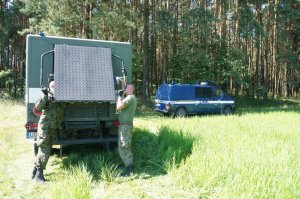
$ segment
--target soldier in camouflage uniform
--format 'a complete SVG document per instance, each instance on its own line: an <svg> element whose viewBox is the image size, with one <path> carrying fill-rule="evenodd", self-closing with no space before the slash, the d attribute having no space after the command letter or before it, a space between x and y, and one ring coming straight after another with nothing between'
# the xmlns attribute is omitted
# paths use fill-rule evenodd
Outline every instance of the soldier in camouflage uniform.
<svg viewBox="0 0 300 199"><path fill-rule="evenodd" d="M41 114L38 125L37 139L38 153L36 157L36 161L35 161L32 175L32 179L34 179L38 182L45 182L45 177L44 179L43 171L46 167L47 162L49 158L52 147L53 141L56 135L57 130L60 126L63 119L64 113L64 104L54 103L53 99L54 89L54 80L49 85L49 90L50 90L49 94L44 90L43 92L44 94L35 104L37 111L42 112L42 116Z"/></svg>
<svg viewBox="0 0 300 199"><path fill-rule="evenodd" d="M129 176L133 171L133 157L131 149L132 130L133 128L133 119L135 112L137 104L137 100L134 94L134 87L132 84L128 84L124 92L120 92L119 90L119 95L117 103L117 110L119 110L120 111L119 116L120 125L119 127L119 131L118 148L120 156L122 160L126 167L126 172L123 176ZM126 97L124 99L124 95L125 93Z"/></svg>

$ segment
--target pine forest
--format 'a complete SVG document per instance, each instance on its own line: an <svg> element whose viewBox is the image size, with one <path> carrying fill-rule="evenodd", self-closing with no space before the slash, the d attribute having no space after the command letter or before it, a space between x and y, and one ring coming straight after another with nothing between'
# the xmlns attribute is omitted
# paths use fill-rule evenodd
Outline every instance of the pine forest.
<svg viewBox="0 0 300 199"><path fill-rule="evenodd" d="M244 95L261 99L274 98L289 98L300 97L300 19L299 0L153 0L9 0L0 0L0 96L9 96L13 98L23 97L26 72L25 62L26 36L43 32L45 35L130 42L133 46L133 82L136 86L138 95L147 100L154 96L157 88L162 82L193 83L199 80L209 80L219 85L225 90L233 95Z"/></svg>

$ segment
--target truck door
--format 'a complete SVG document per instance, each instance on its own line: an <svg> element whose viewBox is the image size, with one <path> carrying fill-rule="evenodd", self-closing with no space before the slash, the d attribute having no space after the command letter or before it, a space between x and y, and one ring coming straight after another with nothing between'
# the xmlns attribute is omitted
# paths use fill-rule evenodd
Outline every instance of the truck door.
<svg viewBox="0 0 300 199"><path fill-rule="evenodd" d="M212 89L209 87L196 87L195 90L195 112L198 113L210 113L214 111L214 104L211 104L212 98Z"/></svg>

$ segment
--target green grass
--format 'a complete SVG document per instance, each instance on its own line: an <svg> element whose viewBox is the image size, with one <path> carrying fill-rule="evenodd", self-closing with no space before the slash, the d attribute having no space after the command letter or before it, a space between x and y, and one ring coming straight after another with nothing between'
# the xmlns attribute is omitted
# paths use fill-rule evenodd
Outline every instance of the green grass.
<svg viewBox="0 0 300 199"><path fill-rule="evenodd" d="M124 169L116 149L107 151L98 145L86 145L65 147L63 159L58 157L58 150L54 149L44 176L49 180L45 185L37 184L29 178L34 160L32 149L32 143L26 140L24 128L25 116L25 109L22 104L7 100L0 100L0 198L300 198L300 108L299 101L282 100L278 101L271 100L265 101L242 98L237 98L237 113L227 117L220 115L201 116L173 119L156 114L151 109L151 103L139 107L137 116L134 121L133 146L135 169L135 174L129 178L124 178L120 175Z"/></svg>

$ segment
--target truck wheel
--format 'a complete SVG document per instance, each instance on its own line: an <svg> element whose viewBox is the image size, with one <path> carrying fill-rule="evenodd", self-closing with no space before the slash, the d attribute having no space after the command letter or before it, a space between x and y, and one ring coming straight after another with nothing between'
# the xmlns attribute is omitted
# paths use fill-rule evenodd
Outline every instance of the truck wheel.
<svg viewBox="0 0 300 199"><path fill-rule="evenodd" d="M33 144L34 153L35 157L38 153L38 147L36 143Z"/></svg>
<svg viewBox="0 0 300 199"><path fill-rule="evenodd" d="M185 108L182 107L177 109L175 114L177 118L178 117L185 117L186 116L186 112Z"/></svg>
<svg viewBox="0 0 300 199"><path fill-rule="evenodd" d="M225 107L223 113L225 116L230 115L232 113L232 109L229 107Z"/></svg>

